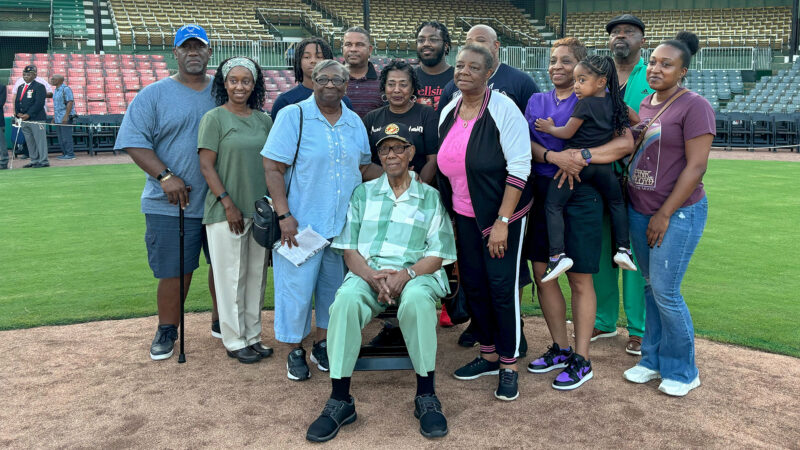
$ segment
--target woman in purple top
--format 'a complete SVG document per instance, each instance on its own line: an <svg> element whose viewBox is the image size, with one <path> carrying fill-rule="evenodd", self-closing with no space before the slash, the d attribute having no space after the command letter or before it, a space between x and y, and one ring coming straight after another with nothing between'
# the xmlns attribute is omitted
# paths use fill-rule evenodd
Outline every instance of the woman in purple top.
<svg viewBox="0 0 800 450"><path fill-rule="evenodd" d="M668 101L679 96L646 130L644 142L634 155L630 168L630 194L629 217L632 244L645 280L646 323L642 346L642 360L623 374L627 380L636 383L645 383L653 379L662 378L659 390L671 396L683 396L700 385L699 373L695 363L694 332L691 316L680 290L683 276L704 229L707 217L708 205L702 181L705 172L712 142L715 134L715 114L708 101L698 94L686 91L680 84L699 45L697 35L681 31L675 40L665 41L652 52L647 70L647 82L656 91L642 101L639 114L642 120L638 128L650 123Z"/></svg>
<svg viewBox="0 0 800 450"><path fill-rule="evenodd" d="M543 373L558 369L564 369L556 378L552 385L554 389L565 390L575 389L593 377L589 358L589 344L595 320L596 300L591 274L598 272L602 237L602 198L589 183L573 183L573 179L587 163L581 156L581 149L565 149L565 141L535 130L535 121L539 118L552 118L556 126L563 126L569 119L578 100L574 92L573 68L588 54L585 46L576 38L565 38L554 42L548 70L555 89L549 92L534 94L529 100L525 116L529 126L534 163L534 201L525 246L527 257L532 261L539 299L553 342L546 352L527 366L532 373ZM567 274L572 294L571 298L576 340L574 349L570 346L566 325L566 301L557 282L542 282L549 255L545 208L545 203L550 179L558 175L576 189L565 209L565 246L568 254L573 254L574 265ZM631 152L633 144L631 133L626 133L599 147L591 148L591 164L606 164L619 159Z"/></svg>

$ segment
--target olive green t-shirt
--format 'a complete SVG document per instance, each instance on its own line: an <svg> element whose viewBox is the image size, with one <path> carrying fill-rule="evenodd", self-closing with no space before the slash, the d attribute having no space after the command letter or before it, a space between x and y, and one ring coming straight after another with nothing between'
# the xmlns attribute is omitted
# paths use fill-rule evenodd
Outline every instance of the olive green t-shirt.
<svg viewBox="0 0 800 450"><path fill-rule="evenodd" d="M200 123L198 135L198 149L207 149L217 153L215 168L226 190L236 206L241 211L244 218L251 218L255 210L254 205L255 201L267 193L261 153L272 125L272 121L268 114L254 110L249 117L240 117L222 107L217 107L204 115ZM209 189L205 199L203 225L227 221L223 205Z"/></svg>

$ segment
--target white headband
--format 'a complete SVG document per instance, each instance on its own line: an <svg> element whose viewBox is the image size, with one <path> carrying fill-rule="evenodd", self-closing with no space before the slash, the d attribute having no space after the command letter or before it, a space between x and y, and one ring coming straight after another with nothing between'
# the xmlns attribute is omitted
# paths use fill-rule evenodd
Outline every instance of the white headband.
<svg viewBox="0 0 800 450"><path fill-rule="evenodd" d="M252 73L254 82L257 80L257 70L255 65L250 59L243 57L235 57L230 59L223 65L222 70L223 79L227 79L228 74L232 68L239 66L245 67L247 69Z"/></svg>

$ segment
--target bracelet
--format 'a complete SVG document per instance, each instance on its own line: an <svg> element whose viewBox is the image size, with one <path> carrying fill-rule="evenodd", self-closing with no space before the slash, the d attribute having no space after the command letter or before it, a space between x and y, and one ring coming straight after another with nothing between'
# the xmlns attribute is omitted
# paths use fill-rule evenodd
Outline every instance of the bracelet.
<svg viewBox="0 0 800 450"><path fill-rule="evenodd" d="M550 151L551 150L546 150L543 155L543 159L545 163L549 163L547 159L547 155Z"/></svg>
<svg viewBox="0 0 800 450"><path fill-rule="evenodd" d="M217 199L217 201L221 202L224 198L229 196L230 195L226 192L228 191L223 191L220 195L216 197Z"/></svg>
<svg viewBox="0 0 800 450"><path fill-rule="evenodd" d="M279 221L287 218L291 216L292 216L291 212L288 212L282 215L277 216L277 217Z"/></svg>
<svg viewBox="0 0 800 450"><path fill-rule="evenodd" d="M170 168L167 167L166 169L159 174L156 177L158 181L162 181L166 179L169 175L173 174L173 173Z"/></svg>
<svg viewBox="0 0 800 450"><path fill-rule="evenodd" d="M173 176L172 173L169 173L159 179L160 183L162 183L166 181L172 177Z"/></svg>

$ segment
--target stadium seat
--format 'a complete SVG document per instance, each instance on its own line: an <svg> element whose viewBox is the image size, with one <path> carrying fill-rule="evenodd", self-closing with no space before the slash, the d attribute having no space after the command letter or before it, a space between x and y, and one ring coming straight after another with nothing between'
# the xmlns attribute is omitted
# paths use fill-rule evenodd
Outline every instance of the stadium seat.
<svg viewBox="0 0 800 450"><path fill-rule="evenodd" d="M798 125L796 120L789 114L774 114L773 116L775 131L775 140L774 145L778 147L783 146L792 146L800 144L798 140Z"/></svg>
<svg viewBox="0 0 800 450"><path fill-rule="evenodd" d="M724 113L716 113L715 123L716 121L716 135L714 138L712 145L718 147L728 147L730 144L731 123L729 115Z"/></svg>
<svg viewBox="0 0 800 450"><path fill-rule="evenodd" d="M753 146L768 147L774 145L774 120L772 116L767 114L754 114L751 116L752 124L752 142Z"/></svg>
<svg viewBox="0 0 800 450"><path fill-rule="evenodd" d="M752 128L751 115L747 113L734 112L729 114L730 122L730 137L729 142L732 147L747 147L752 145Z"/></svg>

